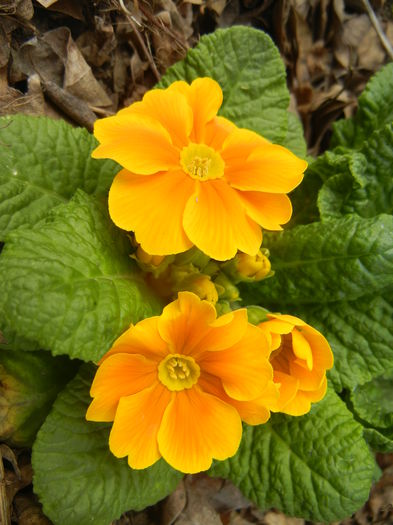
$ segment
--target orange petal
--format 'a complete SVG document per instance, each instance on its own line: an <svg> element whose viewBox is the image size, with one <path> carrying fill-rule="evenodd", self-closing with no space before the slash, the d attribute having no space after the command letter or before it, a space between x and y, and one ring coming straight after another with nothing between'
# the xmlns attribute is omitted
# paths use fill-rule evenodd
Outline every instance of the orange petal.
<svg viewBox="0 0 393 525"><path fill-rule="evenodd" d="M332 351L328 342L324 336L318 331L310 326L308 325L303 328L302 333L307 340L311 347L313 352L313 356L314 364L315 368L327 370L332 368L334 359Z"/></svg>
<svg viewBox="0 0 393 525"><path fill-rule="evenodd" d="M292 348L294 353L296 357L305 361L309 370L312 370L313 366L313 357L311 347L307 340L297 328L294 328L292 332Z"/></svg>
<svg viewBox="0 0 393 525"><path fill-rule="evenodd" d="M235 124L223 117L217 116L207 123L205 127L204 138L204 143L218 152L222 147L225 140L236 128Z"/></svg>
<svg viewBox="0 0 393 525"><path fill-rule="evenodd" d="M158 321L158 329L162 338L168 343L173 353L183 353L187 355L193 354L194 349L209 329L209 324L213 322L216 318L216 311L213 305L206 301L201 301L198 296L190 292L179 292L178 299L167 305L164 309Z"/></svg>
<svg viewBox="0 0 393 525"><path fill-rule="evenodd" d="M169 89L181 93L187 97L188 102L192 109L194 118L194 122L193 131L191 135L192 142L201 143L204 139L205 125L215 117L222 103L223 97L222 91L218 83L214 80L207 77L195 79L190 86L181 80L172 84Z"/></svg>
<svg viewBox="0 0 393 525"><path fill-rule="evenodd" d="M279 393L277 385L270 380L262 396L252 401L237 401L233 400L232 404L238 411L242 420L250 425L259 425L267 422L270 417L270 409L275 407L277 404Z"/></svg>
<svg viewBox="0 0 393 525"><path fill-rule="evenodd" d="M148 177L138 175L122 170L115 178L109 191L109 212L112 220L119 227L126 230L135 232L136 238L146 252L155 255L167 255L183 252L192 246L185 233L182 224L184 210L186 203L193 191L195 182L180 171L173 171L155 174Z"/></svg>
<svg viewBox="0 0 393 525"><path fill-rule="evenodd" d="M309 370L305 367L305 363L300 363L296 360L290 362L290 371L291 375L297 378L299 382L299 389L306 391L314 391L319 389L325 375L325 370L319 370L317 369Z"/></svg>
<svg viewBox="0 0 393 525"><path fill-rule="evenodd" d="M226 260L234 257L237 251L240 250L250 255L256 255L262 242L262 233L260 227L246 216L241 202L236 192L229 187L224 180L211 180L203 183L197 183L197 191L189 200L184 211L183 225L188 238L204 253L217 260Z"/></svg>
<svg viewBox="0 0 393 525"><path fill-rule="evenodd" d="M161 337L157 328L159 316L155 316L140 321L135 325L133 325L120 336L114 343L112 347L102 358L101 363L111 355L120 353L139 354L156 361L161 360L164 356L168 354L168 345Z"/></svg>
<svg viewBox="0 0 393 525"><path fill-rule="evenodd" d="M120 398L134 394L150 386L157 378L157 363L147 359L143 355L121 353L113 355L104 361L100 366L97 371L91 387L90 394L94 399L88 409L86 416L86 420L99 421L113 421Z"/></svg>
<svg viewBox="0 0 393 525"><path fill-rule="evenodd" d="M242 128L235 128L232 129L232 133L227 137L222 146L222 149L220 153L223 159L228 166L234 166L239 167L247 161L247 159L254 149L271 143L269 141L260 135L250 130Z"/></svg>
<svg viewBox="0 0 393 525"><path fill-rule="evenodd" d="M223 460L234 455L239 447L242 433L241 419L236 409L214 396L203 392L198 387L178 392L172 399L165 412L158 435L159 450L165 460L174 468L185 473L195 473L206 470L210 467L213 459Z"/></svg>
<svg viewBox="0 0 393 525"><path fill-rule="evenodd" d="M292 206L290 200L287 195L283 194L266 193L262 192L239 191L238 194L244 205L247 215L264 229L271 230L282 230L281 225L286 223L290 220L292 213Z"/></svg>
<svg viewBox="0 0 393 525"><path fill-rule="evenodd" d="M109 439L109 446L112 453L119 458L128 455L128 464L135 469L141 469L149 467L161 457L157 443L157 436L164 412L170 401L172 393L160 384L156 384L151 387L131 396L121 398L117 409L115 418Z"/></svg>
<svg viewBox="0 0 393 525"><path fill-rule="evenodd" d="M290 334L294 327L292 323L278 319L270 319L272 320L262 322L258 325L261 330L265 331L269 331L275 334Z"/></svg>
<svg viewBox="0 0 393 525"><path fill-rule="evenodd" d="M249 191L257 191L271 193L287 193L294 189L303 180L303 173L307 166L307 163L282 146L267 143L262 146L258 147L252 151L245 162L236 162L230 163L226 161L224 154L222 155L226 164L225 177L232 187L242 190Z"/></svg>
<svg viewBox="0 0 393 525"><path fill-rule="evenodd" d="M216 376L220 378L225 391L231 398L241 401L247 401L255 399L261 396L269 380L273 379L273 370L267 358L270 351L265 337L261 331L255 326L248 324L244 337L229 349L213 352L206 352L199 358L198 363L203 371Z"/></svg>
<svg viewBox="0 0 393 525"><path fill-rule="evenodd" d="M173 90L167 89L155 89L147 92L144 96L142 102L137 102L119 112L118 115L136 114L147 115L159 121L162 125L170 134L173 144L180 148L186 145L193 126L193 115L192 110L185 96Z"/></svg>
<svg viewBox="0 0 393 525"><path fill-rule="evenodd" d="M286 314L268 313L267 315L269 319L276 319L284 322L289 323L295 326L306 326L305 322L299 318L292 315Z"/></svg>
<svg viewBox="0 0 393 525"><path fill-rule="evenodd" d="M248 325L247 309L240 309L228 313L220 317L209 325L209 330L199 342L195 351L194 354L200 356L206 351L216 351L223 350L230 347L239 341L244 335Z"/></svg>
<svg viewBox="0 0 393 525"><path fill-rule="evenodd" d="M92 158L112 158L128 170L138 174L146 175L169 169L179 165L179 152L172 144L172 140L167 130L157 120L145 115L132 114L104 118L96 121L94 127L94 135L101 144L92 152Z"/></svg>
<svg viewBox="0 0 393 525"><path fill-rule="evenodd" d="M275 412L283 410L295 397L298 391L299 387L299 382L297 378L285 373L280 371L274 370L274 382L279 385L279 398L277 402L277 406L272 408Z"/></svg>
<svg viewBox="0 0 393 525"><path fill-rule="evenodd" d="M299 390L293 400L288 403L280 409L280 412L293 416L300 416L305 414L309 412L311 407L311 403L307 396L303 392Z"/></svg>

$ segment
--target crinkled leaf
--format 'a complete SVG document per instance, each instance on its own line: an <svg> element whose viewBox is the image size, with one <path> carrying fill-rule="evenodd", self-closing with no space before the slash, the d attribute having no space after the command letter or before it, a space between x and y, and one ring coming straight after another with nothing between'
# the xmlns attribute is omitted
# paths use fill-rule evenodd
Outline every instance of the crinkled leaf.
<svg viewBox="0 0 393 525"><path fill-rule="evenodd" d="M106 194L115 174L119 171L119 166L111 160L96 160L91 158L91 152L97 145L95 138L84 129L74 128L63 121L46 118L21 115L15 115L0 118L0 239L4 239L6 233L23 225L32 225L44 217L48 210L70 199L78 188L83 189L86 193L100 195Z"/></svg>
<svg viewBox="0 0 393 525"><path fill-rule="evenodd" d="M355 412L361 420L366 422L368 426L380 429L391 429L393 432L393 359L390 363L391 369L380 376L365 384L357 387L351 394L351 401Z"/></svg>
<svg viewBox="0 0 393 525"><path fill-rule="evenodd" d="M148 289L129 255L130 247L126 235L115 227L108 217L105 206L100 206L94 198L79 191L70 202L57 207L50 212L46 219L30 229L19 229L10 233L0 258L0 324L7 339L8 330L30 340L37 341L43 349L51 350L55 354L65 354L85 360L98 360L109 348L111 344L131 323L152 315L160 311L160 304Z"/></svg>
<svg viewBox="0 0 393 525"><path fill-rule="evenodd" d="M371 380L393 365L393 303L391 290L381 295L366 295L354 301L340 301L322 305L317 304L306 307L292 307L291 313L300 317L323 333L331 345L335 359L334 368L327 373L339 392L344 388L352 389Z"/></svg>
<svg viewBox="0 0 393 525"><path fill-rule="evenodd" d="M332 147L339 145L349 148L358 148L374 131L382 128L393 120L393 63L389 63L371 78L362 94L359 98L358 105L358 110L354 118L348 121L340 121L335 124L331 143Z"/></svg>
<svg viewBox="0 0 393 525"><path fill-rule="evenodd" d="M388 453L393 452L393 428L388 435L374 428L364 428L364 435L365 439L371 448L375 451L384 453Z"/></svg>
<svg viewBox="0 0 393 525"><path fill-rule="evenodd" d="M211 34L202 37L196 47L188 52L187 57L170 68L159 82L158 87L166 87L174 81L183 80L190 82L195 78L207 76L216 80L223 90L224 100L219 114L228 118L241 127L251 129L275 142L279 142L285 139L288 127L287 109L289 102L289 95L286 85L286 78L284 65L278 50L269 36L261 31L247 27L238 26L227 29L218 30Z"/></svg>
<svg viewBox="0 0 393 525"><path fill-rule="evenodd" d="M34 488L43 505L45 514L57 525L107 525L126 511L132 509L139 510L155 503L173 490L181 477L180 473L174 470L161 460L152 467L144 470L132 470L127 464L126 459L119 460L110 453L108 443L110 424L87 422L84 417L90 400L89 391L94 372L93 368L85 365L77 376L58 397L51 412L39 432L33 448Z"/></svg>
<svg viewBox="0 0 393 525"><path fill-rule="evenodd" d="M246 284L242 285L242 296L247 304L260 304L267 307L272 304L281 306L355 299L369 293L375 292L393 284L393 245L392 241L393 217L388 215L381 215L371 219L363 219L356 216L352 216L296 227L290 230L273 234L265 235L264 246L270 250L272 268L275 272L274 278L250 285Z"/></svg>
<svg viewBox="0 0 393 525"><path fill-rule="evenodd" d="M311 412L303 417L292 417L275 414L267 424L254 427L246 427L240 449L234 457L226 461L214 464L210 474L231 479L243 492L263 509L275 507L290 515L326 523L344 518L359 508L367 499L374 472L374 460L362 436L362 427L354 421L353 417L344 404L333 391L329 391L325 399L320 403L313 405Z"/></svg>
<svg viewBox="0 0 393 525"><path fill-rule="evenodd" d="M43 422L51 407L59 391L63 389L66 384L76 372L79 362L72 361L64 356L54 357L49 352L19 352L4 345L0 345L0 395L1 401L0 424L0 440L15 446L31 446L37 431Z"/></svg>
<svg viewBox="0 0 393 525"><path fill-rule="evenodd" d="M302 123L297 116L292 113L288 113L288 128L287 133L284 139L279 143L284 146L293 152L293 153L302 158L305 158L307 150L307 146L305 141Z"/></svg>
<svg viewBox="0 0 393 525"><path fill-rule="evenodd" d="M313 170L319 169L319 175L323 178L330 168L329 178L324 182L318 197L318 205L322 218L339 216L344 214L355 213L363 217L371 217L381 213L393 213L393 179L391 175L393 168L393 122L383 128L373 133L363 144L359 152L355 151L343 155L334 153L326 154L315 162Z"/></svg>

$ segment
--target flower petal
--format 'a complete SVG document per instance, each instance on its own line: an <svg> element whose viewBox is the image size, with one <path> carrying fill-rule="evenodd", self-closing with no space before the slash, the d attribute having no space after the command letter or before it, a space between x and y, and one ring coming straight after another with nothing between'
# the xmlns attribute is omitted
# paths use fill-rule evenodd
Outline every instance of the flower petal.
<svg viewBox="0 0 393 525"><path fill-rule="evenodd" d="M253 400L261 396L269 381L273 379L273 370L267 358L270 352L266 338L258 327L248 324L245 334L237 343L230 348L225 350L205 353L199 358L198 363L203 371L216 376L220 378L225 391L231 398L241 401L246 401Z"/></svg>
<svg viewBox="0 0 393 525"><path fill-rule="evenodd" d="M143 355L121 353L112 355L105 360L98 369L91 387L90 394L94 398L88 409L86 416L86 420L97 421L113 421L120 398L134 394L139 391L149 387L157 378L157 364L153 361L146 359Z"/></svg>
<svg viewBox="0 0 393 525"><path fill-rule="evenodd" d="M189 200L186 206L183 219L183 225L188 238L202 251L211 257L218 260L226 260L235 256L236 252L240 250L250 255L255 255L259 250L262 240L262 233L260 227L245 215L243 205L236 192L229 187L224 180L212 180L197 184L197 191Z"/></svg>
<svg viewBox="0 0 393 525"><path fill-rule="evenodd" d="M162 338L170 345L171 352L176 353L183 353L187 355L193 354L194 349L209 329L209 324L213 322L216 318L216 311L213 305L206 301L201 301L198 296L190 292L179 292L178 299L167 305L164 309L158 321L158 329Z"/></svg>
<svg viewBox="0 0 393 525"><path fill-rule="evenodd" d="M149 388L130 396L121 398L117 410L113 426L109 438L109 446L112 453L117 457L123 457L128 455L128 464L135 469L141 469L149 467L161 457L157 443L157 436L164 412L170 402L171 392L158 383Z"/></svg>
<svg viewBox="0 0 393 525"><path fill-rule="evenodd" d="M215 117L222 103L223 99L222 91L218 83L214 80L207 77L195 79L190 85L182 81L174 82L169 88L169 90L174 90L181 93L187 97L188 102L192 109L194 118L194 122L193 131L191 135L192 142L201 143L204 139L205 125Z"/></svg>
<svg viewBox="0 0 393 525"><path fill-rule="evenodd" d="M276 412L283 411L284 407L292 401L295 397L298 391L299 386L299 382L297 378L285 373L280 371L274 370L274 382L279 385L279 398L277 402L277 406L271 409Z"/></svg>
<svg viewBox="0 0 393 525"><path fill-rule="evenodd" d="M292 345L293 351L296 357L305 361L309 370L312 370L313 366L313 356L312 352L311 347L307 340L297 328L294 328L292 332Z"/></svg>
<svg viewBox="0 0 393 525"><path fill-rule="evenodd" d="M255 148L250 154L245 162L227 162L224 152L222 156L226 164L225 175L226 179L232 187L242 190L258 191L270 193L287 193L294 189L303 180L303 173L307 166L307 162L297 157L287 149L278 145L267 143L262 146Z"/></svg>
<svg viewBox="0 0 393 525"><path fill-rule="evenodd" d="M164 414L158 436L159 450L163 457L172 467L185 473L195 473L206 470L210 467L213 459L223 460L234 455L239 447L242 433L241 419L236 409L214 396L203 392L195 387L178 393L173 397Z"/></svg>
<svg viewBox="0 0 393 525"><path fill-rule="evenodd" d="M305 326L302 331L303 336L306 338L311 347L313 351L313 355L314 367L318 369L323 369L327 370L332 368L334 360L332 351L328 342L324 336L317 330L310 326Z"/></svg>
<svg viewBox="0 0 393 525"><path fill-rule="evenodd" d="M136 325L133 325L120 336L114 343L111 349L101 358L101 363L111 355L120 353L139 354L156 361L161 360L164 356L168 354L168 345L160 336L157 326L159 317L156 316L139 321Z"/></svg>
<svg viewBox="0 0 393 525"><path fill-rule="evenodd" d="M92 158L110 158L115 160L125 168L135 173L146 175L169 169L179 165L179 152L172 144L172 140L168 132L159 121L146 115L132 114L128 114L96 120L94 127L94 135L101 144L92 152Z"/></svg>
<svg viewBox="0 0 393 525"><path fill-rule="evenodd" d="M247 215L264 229L271 230L282 230L281 225L286 223L290 220L292 213L292 207L291 202L287 195L283 194L266 193L262 192L239 191L238 194L244 205Z"/></svg>
<svg viewBox="0 0 393 525"><path fill-rule="evenodd" d="M136 114L147 115L159 121L169 133L174 145L181 148L187 144L193 125L193 115L192 110L185 96L173 90L167 89L155 89L147 92L144 96L142 102L137 102L119 112L118 115L127 115Z"/></svg>
<svg viewBox="0 0 393 525"><path fill-rule="evenodd" d="M226 138L235 130L238 129L235 124L223 117L217 116L207 123L205 127L204 138L204 143L215 150L220 151Z"/></svg>
<svg viewBox="0 0 393 525"><path fill-rule="evenodd" d="M209 325L209 330L199 342L195 351L194 354L202 355L206 351L216 351L223 350L230 347L239 341L244 335L248 325L247 309L239 309L223 315Z"/></svg>
<svg viewBox="0 0 393 525"><path fill-rule="evenodd" d="M155 174L148 177L134 174L123 169L115 178L109 191L109 213L114 223L119 227L126 230L135 232L136 238L146 252L155 255L167 255L183 252L192 246L184 231L182 224L184 209L189 198L193 191L195 182L180 171L173 171Z"/></svg>

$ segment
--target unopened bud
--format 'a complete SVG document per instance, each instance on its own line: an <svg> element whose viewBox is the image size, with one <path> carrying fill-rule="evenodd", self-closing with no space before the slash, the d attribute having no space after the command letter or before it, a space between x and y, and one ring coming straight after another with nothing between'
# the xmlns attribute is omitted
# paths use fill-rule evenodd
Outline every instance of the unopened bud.
<svg viewBox="0 0 393 525"><path fill-rule="evenodd" d="M144 264L147 264L153 266L159 266L161 263L165 258L165 256L155 255L148 254L148 253L144 251L142 247L139 245L136 251L136 259Z"/></svg>
<svg viewBox="0 0 393 525"><path fill-rule="evenodd" d="M177 291L187 290L192 292L199 296L201 300L206 300L214 304L218 301L218 295L216 287L207 275L197 274L198 275L193 275L184 280L181 284L181 288Z"/></svg>
<svg viewBox="0 0 393 525"><path fill-rule="evenodd" d="M243 253L238 253L237 258L237 270L240 275L244 277L251 278L257 281L262 279L269 275L271 271L271 264L267 256L260 250L255 256L251 256L247 254Z"/></svg>

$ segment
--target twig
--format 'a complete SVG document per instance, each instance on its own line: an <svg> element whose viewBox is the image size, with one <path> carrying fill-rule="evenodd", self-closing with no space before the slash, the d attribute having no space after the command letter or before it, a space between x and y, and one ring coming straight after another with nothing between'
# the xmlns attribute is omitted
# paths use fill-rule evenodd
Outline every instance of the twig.
<svg viewBox="0 0 393 525"><path fill-rule="evenodd" d="M372 24L380 39L383 46L390 57L393 61L393 48L390 42L387 38L373 9L369 1L370 0L362 0L362 3L369 17Z"/></svg>
<svg viewBox="0 0 393 525"><path fill-rule="evenodd" d="M160 80L161 76L158 70L153 58L151 54L147 48L145 43L137 27L136 26L136 21L140 27L139 21L138 23L135 18L131 13L125 6L123 0L118 0L120 7L124 13L138 41L139 45L140 45L145 56L149 63L153 73L158 82Z"/></svg>

